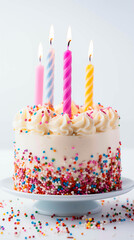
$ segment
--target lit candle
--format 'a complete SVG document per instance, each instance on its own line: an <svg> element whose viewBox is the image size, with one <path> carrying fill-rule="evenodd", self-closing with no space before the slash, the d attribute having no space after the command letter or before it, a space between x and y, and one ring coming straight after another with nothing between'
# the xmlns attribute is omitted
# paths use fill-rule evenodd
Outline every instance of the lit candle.
<svg viewBox="0 0 134 240"><path fill-rule="evenodd" d="M69 116L70 118L71 116L71 81L72 65L72 53L69 49L69 47L71 40L72 36L71 38L71 28L69 27L67 36L67 40L68 44L67 49L64 53L63 64L63 113L67 113Z"/></svg>
<svg viewBox="0 0 134 240"><path fill-rule="evenodd" d="M43 48L41 42L39 45L38 56L39 60L39 64L36 69L36 76L35 91L35 105L43 104L43 90L44 74L44 67L41 63L41 61L43 54Z"/></svg>
<svg viewBox="0 0 134 240"><path fill-rule="evenodd" d="M89 59L89 63L86 68L86 77L85 92L85 110L86 110L91 106L92 108L93 104L93 87L94 71L94 67L91 62L91 59L93 55L93 43L91 40L89 47L89 51L88 55Z"/></svg>
<svg viewBox="0 0 134 240"><path fill-rule="evenodd" d="M54 70L55 56L55 52L53 47L52 46L52 42L54 37L54 33L53 24L50 29L49 40L50 44L50 48L47 58L47 71L46 88L46 102L47 102L53 105L54 103Z"/></svg>

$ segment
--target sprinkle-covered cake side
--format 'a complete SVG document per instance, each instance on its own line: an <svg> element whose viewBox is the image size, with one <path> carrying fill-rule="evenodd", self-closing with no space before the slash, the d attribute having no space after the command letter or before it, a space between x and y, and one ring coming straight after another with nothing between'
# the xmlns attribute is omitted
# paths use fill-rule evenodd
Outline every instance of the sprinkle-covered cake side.
<svg viewBox="0 0 134 240"><path fill-rule="evenodd" d="M62 113L63 108L62 104L54 108L49 105L26 107L17 114L14 121L15 138L14 147L14 190L31 193L61 195L67 194L71 195L76 194L87 194L105 192L120 189L122 184L121 179L121 162L119 124L119 116L117 112L110 107L104 108L100 103L85 111L83 107L80 107L72 103L72 114L71 118L66 114Z"/></svg>

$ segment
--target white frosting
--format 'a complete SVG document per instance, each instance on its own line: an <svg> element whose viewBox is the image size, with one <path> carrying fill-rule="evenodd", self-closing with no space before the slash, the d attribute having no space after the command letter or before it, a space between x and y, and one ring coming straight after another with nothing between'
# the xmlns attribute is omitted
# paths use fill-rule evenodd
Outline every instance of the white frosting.
<svg viewBox="0 0 134 240"><path fill-rule="evenodd" d="M47 109L40 109L35 113L37 114L33 114L30 118L31 121L30 122L28 118L27 124L27 128L30 130L43 134L47 134L49 130L48 125L50 117L48 113Z"/></svg>
<svg viewBox="0 0 134 240"><path fill-rule="evenodd" d="M59 105L52 111L50 106L46 105L42 106L40 105L36 107L27 107L18 112L15 117L13 124L14 130L18 131L22 130L28 132L33 131L42 135L44 135L48 133L56 135L86 135L93 134L96 132L102 132L106 131L110 129L114 129L118 128L119 124L119 117L117 111L116 111L109 107L109 108L104 109L102 105L94 105L92 109L85 112L84 107L77 107L72 101L72 118L70 119L67 114L61 114L63 110L63 104Z"/></svg>
<svg viewBox="0 0 134 240"><path fill-rule="evenodd" d="M104 109L104 107L100 104L93 103L93 109L99 111L100 109Z"/></svg>
<svg viewBox="0 0 134 240"><path fill-rule="evenodd" d="M76 115L79 111L79 108L74 104L76 103L72 102L71 107L72 115ZM59 105L55 106L55 110L57 114L59 114L63 113L63 104L61 103L62 104L57 104Z"/></svg>
<svg viewBox="0 0 134 240"><path fill-rule="evenodd" d="M62 114L63 112L63 104L61 103L62 104L58 104L56 107L55 105L55 112L58 114Z"/></svg>
<svg viewBox="0 0 134 240"><path fill-rule="evenodd" d="M105 110L109 118L109 123L111 128L114 129L118 127L119 125L119 116L117 112L118 111L116 111L110 107Z"/></svg>
<svg viewBox="0 0 134 240"><path fill-rule="evenodd" d="M23 109L18 112L17 113L15 116L13 123L13 128L16 130L21 130L22 128L22 130L27 128L27 121L26 123L27 119L27 109Z"/></svg>
<svg viewBox="0 0 134 240"><path fill-rule="evenodd" d="M49 121L49 126L50 132L54 133L52 134L61 135L72 135L73 133L72 124L70 120L70 119L67 114L63 114L65 115L59 115L51 119L50 123Z"/></svg>
<svg viewBox="0 0 134 240"><path fill-rule="evenodd" d="M98 159L99 154L107 153L108 147L111 147L111 151L115 154L119 146L120 136L119 132L119 128L115 129L109 130L107 132L103 132L92 134L85 136L68 136L58 135L60 136L52 135L41 135L31 132L28 134L16 132L15 135L16 149L20 149L19 153L21 157L23 150L27 148L29 152L32 152L33 156L37 156L40 157L41 161L44 162L44 159L42 159L44 149L47 157L47 162L50 163L53 158L57 160L53 163L55 169L62 166L66 167L70 164L72 164L74 159L77 152L78 154L79 161L76 161L75 167L79 169L79 164L83 164L89 160L91 155L93 155L94 159ZM29 167L32 169L34 162L33 163L29 163ZM51 148L57 151L50 150ZM66 157L66 160L63 158Z"/></svg>
<svg viewBox="0 0 134 240"><path fill-rule="evenodd" d="M96 128L96 131L99 132L103 132L107 130L108 130L109 126L109 120L108 116L104 110L96 111L94 110L93 114L94 124Z"/></svg>
<svg viewBox="0 0 134 240"><path fill-rule="evenodd" d="M94 133L95 133L96 129L95 130L93 119L87 114L89 113L84 112L86 113L79 114L77 117L76 115L72 121L73 129L73 130L76 136L77 135L88 135Z"/></svg>

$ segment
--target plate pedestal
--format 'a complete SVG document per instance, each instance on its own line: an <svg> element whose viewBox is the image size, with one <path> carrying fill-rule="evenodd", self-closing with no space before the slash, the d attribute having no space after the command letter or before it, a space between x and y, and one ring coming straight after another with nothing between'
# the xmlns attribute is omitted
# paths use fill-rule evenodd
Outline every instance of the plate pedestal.
<svg viewBox="0 0 134 240"><path fill-rule="evenodd" d="M38 201L34 204L34 208L36 212L37 210L39 214L50 215L52 216L54 214L57 216L81 216L86 215L89 211L92 215L101 211L101 207L100 203L94 200L84 200L82 201L44 201Z"/></svg>

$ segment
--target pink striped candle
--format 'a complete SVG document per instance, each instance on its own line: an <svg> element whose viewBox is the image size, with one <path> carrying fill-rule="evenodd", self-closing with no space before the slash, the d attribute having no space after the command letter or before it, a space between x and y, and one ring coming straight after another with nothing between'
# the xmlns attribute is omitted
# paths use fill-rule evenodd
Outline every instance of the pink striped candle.
<svg viewBox="0 0 134 240"><path fill-rule="evenodd" d="M43 48L40 42L39 49L39 62L40 62L36 69L36 75L35 90L35 105L43 104L43 93L44 77L44 67L41 63L41 59L43 54Z"/></svg>
<svg viewBox="0 0 134 240"><path fill-rule="evenodd" d="M63 65L63 111L64 115L65 113L69 115L70 118L71 116L71 81L72 65L72 53L69 49L69 47L71 40L71 29L69 26L67 38L68 42L68 46L66 51L64 52Z"/></svg>

